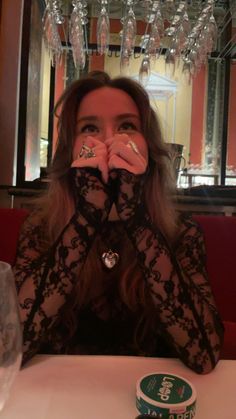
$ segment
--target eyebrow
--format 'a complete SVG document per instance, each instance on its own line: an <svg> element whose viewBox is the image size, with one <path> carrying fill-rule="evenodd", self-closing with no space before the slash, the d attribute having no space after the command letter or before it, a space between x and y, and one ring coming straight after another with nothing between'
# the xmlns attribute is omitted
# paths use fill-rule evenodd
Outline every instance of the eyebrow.
<svg viewBox="0 0 236 419"><path fill-rule="evenodd" d="M140 120L140 117L138 115L131 113L126 113L118 115L115 119L120 120L127 118L134 118L138 120ZM77 120L77 124L78 123L86 121L95 121L99 119L99 117L95 115L89 115L87 116L81 117Z"/></svg>
<svg viewBox="0 0 236 419"><path fill-rule="evenodd" d="M93 121L98 119L98 117L96 116L91 116L93 115L89 116L90 115L82 117L77 120L77 123L85 121Z"/></svg>
<svg viewBox="0 0 236 419"><path fill-rule="evenodd" d="M140 119L139 115L131 113L126 113L124 114L118 115L116 119L119 120L129 118L134 118L140 121Z"/></svg>

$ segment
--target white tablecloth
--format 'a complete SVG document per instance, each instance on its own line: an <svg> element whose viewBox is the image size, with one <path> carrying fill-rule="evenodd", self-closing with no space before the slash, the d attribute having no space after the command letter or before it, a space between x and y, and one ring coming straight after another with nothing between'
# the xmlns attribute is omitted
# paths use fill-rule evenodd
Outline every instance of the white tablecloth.
<svg viewBox="0 0 236 419"><path fill-rule="evenodd" d="M25 368L20 371L13 386L9 399L4 409L0 414L0 419L134 419L138 414L135 404L135 393L136 381L142 376L148 373L159 372L166 372L181 375L193 383L197 391L197 410L196 419L236 419L236 394L235 390L236 376L236 361L220 361L215 370L206 375L198 375L187 368L177 359L165 359L134 357L96 356L36 356Z"/></svg>

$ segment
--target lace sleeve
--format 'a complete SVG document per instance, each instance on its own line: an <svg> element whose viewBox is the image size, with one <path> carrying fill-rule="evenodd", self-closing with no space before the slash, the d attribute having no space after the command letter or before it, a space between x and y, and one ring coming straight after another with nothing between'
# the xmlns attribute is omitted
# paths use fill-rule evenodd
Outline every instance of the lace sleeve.
<svg viewBox="0 0 236 419"><path fill-rule="evenodd" d="M151 221L144 204L143 193L144 175L136 176L124 170L119 170L118 177L119 181L118 194L116 205L118 213L136 250L138 259L155 306L158 311L159 324L157 325L158 331L175 350L184 363L192 369L199 373L206 373L213 369L218 360L223 336L223 327L216 308L206 273L204 259L204 245L201 233L193 221L186 224L175 249L171 249L168 243L159 230Z"/></svg>
<svg viewBox="0 0 236 419"><path fill-rule="evenodd" d="M45 239L45 230L43 221L38 214L33 213L25 222L19 241L16 264L14 270L19 299L21 318L23 325L23 363L35 354L39 348L41 343L46 339L47 333L57 319L60 309L65 302L79 276L80 271L85 261L89 249L98 230L110 211L111 204L106 187L101 181L94 169L76 169L77 208L73 216L53 245L43 251Z"/></svg>

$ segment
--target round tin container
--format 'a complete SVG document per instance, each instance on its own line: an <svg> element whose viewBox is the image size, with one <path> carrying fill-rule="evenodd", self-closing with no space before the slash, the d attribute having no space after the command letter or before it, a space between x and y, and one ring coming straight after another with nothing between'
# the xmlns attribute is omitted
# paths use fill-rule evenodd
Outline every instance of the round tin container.
<svg viewBox="0 0 236 419"><path fill-rule="evenodd" d="M163 372L160 373L154 373L141 377L138 381L136 387L136 407L141 414L148 414L154 417L158 414L164 419L190 419L194 418L196 411L196 391L192 384L183 377Z"/></svg>

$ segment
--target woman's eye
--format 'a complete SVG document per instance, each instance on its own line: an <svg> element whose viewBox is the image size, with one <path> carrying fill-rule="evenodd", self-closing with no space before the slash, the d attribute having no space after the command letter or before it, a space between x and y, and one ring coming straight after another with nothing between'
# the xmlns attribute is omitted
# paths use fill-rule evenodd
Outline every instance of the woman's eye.
<svg viewBox="0 0 236 419"><path fill-rule="evenodd" d="M131 122L125 122L121 124L119 128L119 131L122 131L133 130L137 131L137 128L135 124Z"/></svg>
<svg viewBox="0 0 236 419"><path fill-rule="evenodd" d="M81 134L82 133L97 133L99 131L97 126L96 126L92 124L88 124L84 126L80 129Z"/></svg>

